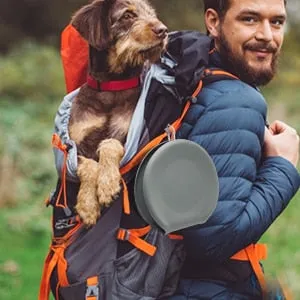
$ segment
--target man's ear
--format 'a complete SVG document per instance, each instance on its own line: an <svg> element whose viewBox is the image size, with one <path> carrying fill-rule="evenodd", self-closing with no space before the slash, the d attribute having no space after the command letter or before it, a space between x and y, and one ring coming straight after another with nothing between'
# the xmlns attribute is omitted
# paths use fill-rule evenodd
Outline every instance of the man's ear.
<svg viewBox="0 0 300 300"><path fill-rule="evenodd" d="M220 26L221 24L220 17L216 10L212 9L207 9L205 13L205 22L207 30L212 37L214 38L218 38L220 34Z"/></svg>
<svg viewBox="0 0 300 300"><path fill-rule="evenodd" d="M71 23L88 43L93 47L100 50L107 48L109 41L110 16L109 11L114 1L112 0L96 0L91 3L84 6L75 13L71 20Z"/></svg>

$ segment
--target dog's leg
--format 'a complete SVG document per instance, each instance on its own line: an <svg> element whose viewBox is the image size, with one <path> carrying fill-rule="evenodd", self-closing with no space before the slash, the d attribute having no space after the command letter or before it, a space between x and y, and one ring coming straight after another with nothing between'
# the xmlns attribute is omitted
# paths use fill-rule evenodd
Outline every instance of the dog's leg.
<svg viewBox="0 0 300 300"><path fill-rule="evenodd" d="M90 226L96 223L97 219L100 215L100 206L97 200L97 185L96 185L98 174L98 163L92 159L88 159L82 156L78 156L78 165L77 174L80 179L81 184L77 198L77 203L75 208L82 220L85 225Z"/></svg>
<svg viewBox="0 0 300 300"><path fill-rule="evenodd" d="M120 162L124 154L124 149L122 145L118 140L114 139L106 139L101 142L98 147L97 152L99 156L98 174L97 185L97 193L98 199L100 206L109 206L113 200L114 196L116 196L120 191L120 185L121 177L119 169Z"/></svg>

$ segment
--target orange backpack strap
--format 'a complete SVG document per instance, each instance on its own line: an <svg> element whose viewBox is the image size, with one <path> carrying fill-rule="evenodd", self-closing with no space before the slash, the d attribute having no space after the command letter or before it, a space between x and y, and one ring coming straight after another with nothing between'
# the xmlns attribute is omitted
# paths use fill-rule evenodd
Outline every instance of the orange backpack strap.
<svg viewBox="0 0 300 300"><path fill-rule="evenodd" d="M129 242L138 249L150 256L154 256L155 253L157 249L155 246L147 242L140 237L142 237L146 235L151 229L151 226L147 226L142 228L136 229L126 229L120 228L117 234L117 238L118 240L127 241Z"/></svg>
<svg viewBox="0 0 300 300"><path fill-rule="evenodd" d="M262 268L260 264L260 261L266 259L267 257L267 246L264 244L251 244L245 248L237 253L231 257L231 259L236 260L249 261L258 280L260 284L262 291L265 292L267 291L267 286L265 276L263 272Z"/></svg>
<svg viewBox="0 0 300 300"><path fill-rule="evenodd" d="M88 53L89 49L87 41L83 39L78 31L70 24L62 31L61 37L61 56L64 72L65 77L66 89L68 93L78 88L86 82L88 63Z"/></svg>
<svg viewBox="0 0 300 300"><path fill-rule="evenodd" d="M48 300L50 293L50 278L53 271L55 267L57 267L58 277L58 286L68 286L69 284L67 277L67 262L64 256L65 250L72 241L71 239L74 234L80 227L82 223L79 223L63 237L58 239L53 239L52 243L50 246L49 252L46 258L42 275L38 300Z"/></svg>

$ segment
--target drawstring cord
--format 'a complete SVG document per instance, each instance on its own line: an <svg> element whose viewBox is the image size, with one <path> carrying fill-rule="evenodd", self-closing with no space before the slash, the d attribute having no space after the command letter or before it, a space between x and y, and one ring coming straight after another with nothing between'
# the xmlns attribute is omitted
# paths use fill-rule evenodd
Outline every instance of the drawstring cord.
<svg viewBox="0 0 300 300"><path fill-rule="evenodd" d="M52 146L56 148L63 152L64 157L63 162L63 164L61 172L61 181L62 181L60 189L58 195L57 200L55 205L64 209L68 208L67 202L66 187L66 183L67 163L68 149L67 145L63 144L60 138L57 134L53 134L52 139ZM60 199L62 195L63 192L63 204L60 203Z"/></svg>

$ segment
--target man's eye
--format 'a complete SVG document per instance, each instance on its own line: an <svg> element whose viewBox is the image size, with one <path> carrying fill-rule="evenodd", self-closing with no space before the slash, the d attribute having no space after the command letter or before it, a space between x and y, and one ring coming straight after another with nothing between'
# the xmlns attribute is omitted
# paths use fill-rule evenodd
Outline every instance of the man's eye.
<svg viewBox="0 0 300 300"><path fill-rule="evenodd" d="M257 21L256 18L255 18L251 16L245 16L247 17L243 17L242 20L243 21L247 23L251 23L249 24L254 23Z"/></svg>
<svg viewBox="0 0 300 300"><path fill-rule="evenodd" d="M283 25L284 23L284 21L282 20L273 20L272 23L273 25L278 26L278 27Z"/></svg>

